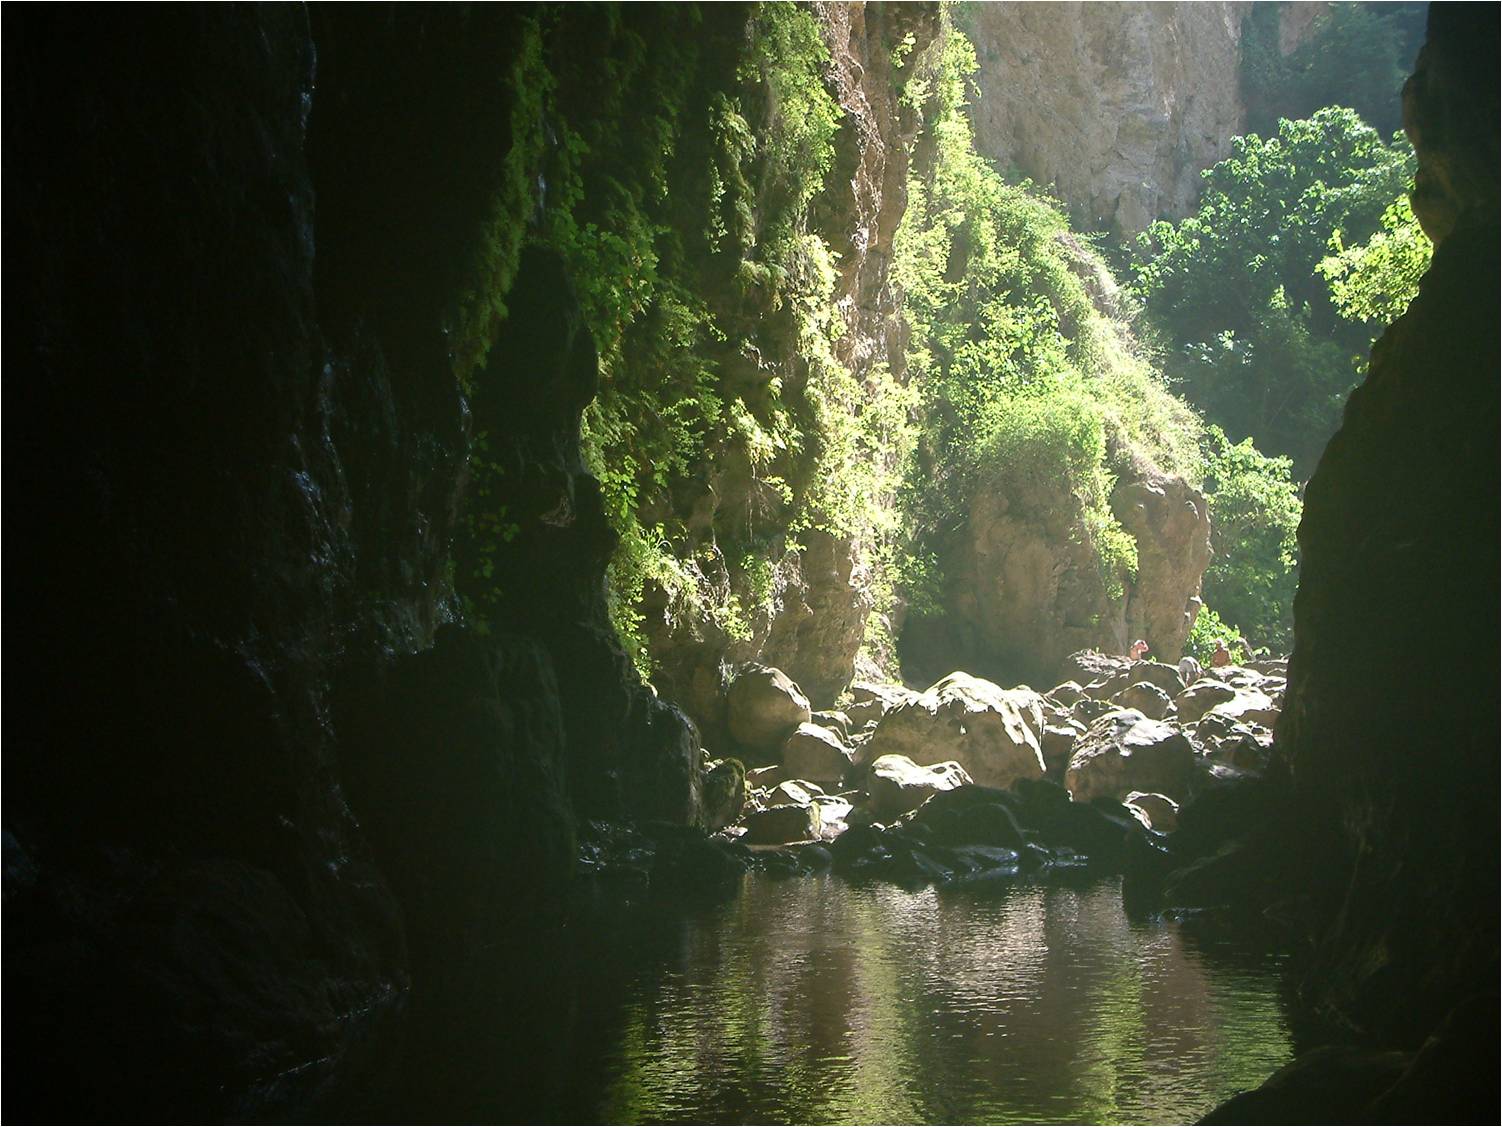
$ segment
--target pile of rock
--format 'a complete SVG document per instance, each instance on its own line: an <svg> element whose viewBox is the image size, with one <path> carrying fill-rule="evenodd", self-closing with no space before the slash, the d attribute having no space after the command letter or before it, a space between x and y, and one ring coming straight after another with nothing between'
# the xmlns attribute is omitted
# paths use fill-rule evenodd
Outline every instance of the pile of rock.
<svg viewBox="0 0 1502 1127"><path fill-rule="evenodd" d="M1042 694L1025 685L1007 689L963 672L952 673L921 693L899 685L857 682L840 708L816 712L799 686L777 668L744 667L726 691L726 713L737 756L707 761L703 789L706 828L743 863L790 870L825 866L896 879L948 880L1064 865L1128 866L1134 850L1154 851L1177 826L1181 804L1215 782L1254 776L1266 765L1285 684L1285 661L1203 671L1086 652L1069 657L1061 684Z"/></svg>

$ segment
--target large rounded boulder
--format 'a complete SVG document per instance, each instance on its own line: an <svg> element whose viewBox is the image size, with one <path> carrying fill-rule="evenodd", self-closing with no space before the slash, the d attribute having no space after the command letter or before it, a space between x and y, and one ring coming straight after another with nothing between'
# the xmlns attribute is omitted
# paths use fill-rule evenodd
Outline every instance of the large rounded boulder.
<svg viewBox="0 0 1502 1127"><path fill-rule="evenodd" d="M1235 698L1237 690L1215 678L1206 677L1196 681L1176 696L1177 716L1181 723L1194 723L1217 705Z"/></svg>
<svg viewBox="0 0 1502 1127"><path fill-rule="evenodd" d="M1182 799L1194 774L1194 750L1188 739L1177 729L1149 718L1134 709L1122 709L1106 714L1095 721L1075 745L1065 776L1065 785L1077 803L1101 797L1122 801L1133 791L1153 792Z"/></svg>
<svg viewBox="0 0 1502 1127"><path fill-rule="evenodd" d="M979 784L1002 788L1021 778L1040 778L1046 773L1041 747L1043 712L1041 697L1031 689L1004 690L993 683L959 672L942 679L919 697L888 710L860 755L860 762L869 764L886 755L902 755L922 767L954 760Z"/></svg>
<svg viewBox="0 0 1502 1127"><path fill-rule="evenodd" d="M851 754L837 734L829 729L812 723L803 723L788 737L782 752L782 763L786 777L807 780L823 784L838 784L852 764Z"/></svg>
<svg viewBox="0 0 1502 1127"><path fill-rule="evenodd" d="M740 672L730 687L727 704L729 730L732 737L758 764L774 762L788 737L811 719L810 703L798 685L779 669L750 664Z"/></svg>

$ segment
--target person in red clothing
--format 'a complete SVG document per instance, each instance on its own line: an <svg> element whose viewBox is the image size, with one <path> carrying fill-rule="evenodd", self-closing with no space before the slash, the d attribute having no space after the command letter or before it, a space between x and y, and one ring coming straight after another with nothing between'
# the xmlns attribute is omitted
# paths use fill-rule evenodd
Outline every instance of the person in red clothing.
<svg viewBox="0 0 1502 1127"><path fill-rule="evenodd" d="M1129 651L1129 656L1132 661L1140 660L1149 653L1149 649L1148 644L1143 640L1139 639L1132 644Z"/></svg>
<svg viewBox="0 0 1502 1127"><path fill-rule="evenodd" d="M1224 667L1231 664L1231 656L1224 639L1217 640L1217 647L1211 658L1211 665L1214 667Z"/></svg>

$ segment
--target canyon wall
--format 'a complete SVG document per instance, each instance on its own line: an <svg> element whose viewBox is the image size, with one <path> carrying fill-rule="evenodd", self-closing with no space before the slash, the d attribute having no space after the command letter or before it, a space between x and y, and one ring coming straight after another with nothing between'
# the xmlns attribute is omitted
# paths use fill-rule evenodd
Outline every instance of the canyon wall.
<svg viewBox="0 0 1502 1127"><path fill-rule="evenodd" d="M113 1118L168 1105L185 1119L259 1118L382 1099L397 1045L420 1051L463 1027L464 1007L538 1005L526 973L572 865L575 815L620 816L624 804L679 822L695 818L699 746L683 716L642 688L606 617L603 572L615 541L579 456L579 413L595 392L595 352L557 258L535 251L511 262L513 319L476 376L454 361L455 304L474 285L508 171L518 93L503 77L527 38L524 12L405 9L378 20L346 9L202 8L118 18L63 9L6 15L7 279L18 328L5 337L9 415L7 528L25 548L6 570L11 639L30 639L10 685L28 706L11 720L5 765L6 1114L18 1117ZM489 560L499 592L490 624L465 615L457 597L476 569L475 512L510 511L506 551ZM507 476L476 506L475 427Z"/></svg>
<svg viewBox="0 0 1502 1127"><path fill-rule="evenodd" d="M972 35L980 65L972 111L980 151L1058 196L1082 229L1134 234L1159 217L1182 217L1190 211L1198 191L1198 173L1229 154L1231 138L1243 131L1246 116L1239 89L1241 22L1253 5L1245 2L1141 4L1006 3L966 5L959 24Z"/></svg>
<svg viewBox="0 0 1502 1127"><path fill-rule="evenodd" d="M1316 831L1303 848L1320 860L1331 885L1318 896L1318 956L1305 988L1329 1020L1388 1042L1414 1048L1454 1006L1479 995L1487 999L1475 1037L1495 1055L1498 976L1498 599L1498 226L1497 12L1488 8L1437 5L1431 9L1428 42L1404 94L1405 123L1420 160L1413 208L1436 248L1417 298L1374 346L1368 378L1354 393L1308 487L1299 539L1302 563L1287 703L1277 735L1278 749L1290 765L1304 823Z"/></svg>

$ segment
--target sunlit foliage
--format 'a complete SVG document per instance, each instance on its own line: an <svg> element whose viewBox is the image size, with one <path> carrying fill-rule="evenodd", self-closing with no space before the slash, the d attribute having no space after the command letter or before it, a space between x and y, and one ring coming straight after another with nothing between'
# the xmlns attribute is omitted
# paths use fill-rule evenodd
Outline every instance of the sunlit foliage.
<svg viewBox="0 0 1502 1127"><path fill-rule="evenodd" d="M1232 621L1241 624L1257 643L1287 653L1292 643L1292 603L1297 584L1297 530L1302 510L1289 459L1264 457L1248 439L1233 445L1218 426L1207 430L1205 488L1211 508L1213 558L1203 580L1204 600Z"/></svg>
<svg viewBox="0 0 1502 1127"><path fill-rule="evenodd" d="M1318 269L1337 230L1350 240L1365 240L1378 231L1384 211L1407 190L1415 167L1412 150L1401 137L1387 143L1351 110L1331 106L1302 121L1279 121L1276 136L1236 138L1231 157L1204 173L1204 188L1196 214L1176 224L1160 220L1139 239L1134 285L1162 347L1166 371L1197 406L1235 438L1251 436L1262 450L1291 456L1299 472L1306 475L1338 424L1339 414L1370 349L1372 330L1341 316Z"/></svg>
<svg viewBox="0 0 1502 1127"><path fill-rule="evenodd" d="M1403 314L1417 292L1432 255L1432 244L1423 232L1405 195L1387 209L1382 218L1382 228L1363 244L1346 247L1340 231L1333 233L1330 246L1334 253L1320 262L1318 271L1330 283L1332 300L1346 319L1387 326Z"/></svg>

